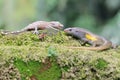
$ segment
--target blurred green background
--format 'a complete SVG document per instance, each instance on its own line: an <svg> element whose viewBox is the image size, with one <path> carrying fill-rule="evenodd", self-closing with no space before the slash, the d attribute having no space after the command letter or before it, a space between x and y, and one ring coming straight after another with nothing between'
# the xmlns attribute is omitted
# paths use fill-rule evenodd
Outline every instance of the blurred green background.
<svg viewBox="0 0 120 80"><path fill-rule="evenodd" d="M65 27L81 27L86 28L93 32L103 36L111 40L113 43L120 44L120 0L0 0L0 29L8 30L12 31L14 30L18 30L22 28L35 21L41 20L50 21L52 20L59 21L65 25Z"/></svg>

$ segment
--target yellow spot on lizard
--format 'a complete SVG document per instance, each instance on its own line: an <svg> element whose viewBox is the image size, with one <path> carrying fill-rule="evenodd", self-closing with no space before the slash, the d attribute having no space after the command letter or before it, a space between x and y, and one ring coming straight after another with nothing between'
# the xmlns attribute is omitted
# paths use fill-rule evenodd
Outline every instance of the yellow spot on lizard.
<svg viewBox="0 0 120 80"><path fill-rule="evenodd" d="M85 37L90 40L93 41L97 40L97 38L93 36L89 35L91 34L86 34Z"/></svg>

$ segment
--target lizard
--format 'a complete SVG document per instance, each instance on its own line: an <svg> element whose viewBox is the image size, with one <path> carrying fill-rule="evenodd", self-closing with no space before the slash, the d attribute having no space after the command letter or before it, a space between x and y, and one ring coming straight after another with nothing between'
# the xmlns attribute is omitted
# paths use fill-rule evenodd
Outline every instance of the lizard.
<svg viewBox="0 0 120 80"><path fill-rule="evenodd" d="M111 41L108 40L103 37L97 35L87 30L82 28L75 27L73 28L68 28L64 29L64 32L69 35L73 35L72 36L77 38L84 42L85 45L87 43L93 46L89 47L68 47L72 49L77 49L90 50L101 51L111 48L115 48L117 47L113 45Z"/></svg>
<svg viewBox="0 0 120 80"><path fill-rule="evenodd" d="M35 22L34 22L30 24L24 28L18 31L8 32L9 31L5 32L7 31L3 32L5 31L1 32L1 33L5 35L10 34L17 34L28 31L33 31L34 29L34 33L38 34L38 30L43 30L49 28L51 28L58 31L60 30L58 29L62 29L64 27L63 24L59 23L61 22L55 21L49 21L51 22L43 21L37 21Z"/></svg>

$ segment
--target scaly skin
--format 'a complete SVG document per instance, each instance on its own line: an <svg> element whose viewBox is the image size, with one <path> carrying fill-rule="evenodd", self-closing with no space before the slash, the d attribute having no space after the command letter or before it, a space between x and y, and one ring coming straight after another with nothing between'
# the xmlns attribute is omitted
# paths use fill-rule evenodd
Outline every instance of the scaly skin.
<svg viewBox="0 0 120 80"><path fill-rule="evenodd" d="M34 22L30 24L24 28L19 31L9 32L1 32L1 33L6 35L9 34L17 34L28 31L32 31L35 30L34 33L38 33L37 29L38 30L43 30L49 28L51 28L55 30L58 30L63 28L63 24L59 23L61 22L55 21L48 22L46 21L38 21Z"/></svg>
<svg viewBox="0 0 120 80"><path fill-rule="evenodd" d="M78 28L77 27L73 28L68 28L64 30L64 32L70 35L72 35L72 36L77 38L84 42L84 44L87 43L92 45L92 47L69 47L67 48L76 49L91 50L100 51L108 49L112 47L112 42L107 40L104 38L94 34L87 30L82 28Z"/></svg>

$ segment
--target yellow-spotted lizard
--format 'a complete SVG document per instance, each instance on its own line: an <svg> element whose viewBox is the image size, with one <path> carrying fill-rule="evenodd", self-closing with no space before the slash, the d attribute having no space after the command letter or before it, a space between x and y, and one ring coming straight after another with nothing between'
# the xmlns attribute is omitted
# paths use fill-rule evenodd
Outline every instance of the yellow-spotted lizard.
<svg viewBox="0 0 120 80"><path fill-rule="evenodd" d="M99 51L105 50L110 48L113 47L115 48L117 46L113 46L112 42L104 38L92 33L92 32L89 31L85 29L81 28L80 28L74 27L76 28L67 28L63 31L66 33L73 36L74 37L78 38L79 39L84 42L85 45L87 43L93 46L91 47L70 47L68 48L77 49L92 50Z"/></svg>

